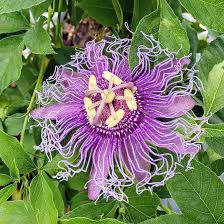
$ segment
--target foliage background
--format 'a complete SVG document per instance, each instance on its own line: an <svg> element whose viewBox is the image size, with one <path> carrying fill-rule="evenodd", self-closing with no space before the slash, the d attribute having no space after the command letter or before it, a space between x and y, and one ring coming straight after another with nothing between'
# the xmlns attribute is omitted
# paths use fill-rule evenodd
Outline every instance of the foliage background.
<svg viewBox="0 0 224 224"><path fill-rule="evenodd" d="M224 171L224 71L223 63L224 59L224 0L83 0L24 0L0 0L0 174L0 223L5 224L48 224L52 223L75 224L83 224L96 223L105 224L114 223L175 224L219 224L224 223L224 186L221 178ZM136 50L138 45L147 43L142 39L141 31L152 35L161 42L162 46L172 51L180 50L178 56L182 56L191 53L192 65L197 62L198 75L205 87L195 98L197 105L194 110L195 116L209 116L209 122L202 126L204 133L201 139L203 149L192 163L193 169L187 172L180 167L176 176L167 182L166 186L157 188L153 193L145 192L141 195L136 195L134 188L125 189L129 199L129 205L123 202L99 200L96 204L88 200L84 185L88 179L88 174L82 173L75 176L67 182L58 182L53 177L57 172L57 163L60 159L60 155L55 155L52 162L48 163L45 155L34 150L33 146L40 141L40 130L36 128L30 128L33 124L28 115L35 106L35 91L41 88L42 81L52 74L54 66L66 63L78 47L83 47L87 41L94 37L98 40L109 34L113 34L117 36L133 38L129 56L129 64L132 69L136 63ZM124 22L128 22L133 35L124 27ZM186 13L190 13L195 19L188 17Z"/></svg>

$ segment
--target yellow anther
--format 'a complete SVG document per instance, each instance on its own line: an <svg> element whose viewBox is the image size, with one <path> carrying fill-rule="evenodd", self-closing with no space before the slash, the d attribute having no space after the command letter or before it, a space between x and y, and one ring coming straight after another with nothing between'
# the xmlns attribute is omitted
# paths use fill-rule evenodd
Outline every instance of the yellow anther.
<svg viewBox="0 0 224 224"><path fill-rule="evenodd" d="M124 91L124 95L126 103L130 111L133 111L137 109L137 103L135 98L134 95L130 89L125 89Z"/></svg>
<svg viewBox="0 0 224 224"><path fill-rule="evenodd" d="M108 119L106 121L106 125L110 128L111 128L115 126L121 121L125 114L124 110L122 109L120 109L115 112L115 116L112 115L108 117Z"/></svg>
<svg viewBox="0 0 224 224"><path fill-rule="evenodd" d="M97 85L97 81L95 76L94 75L90 75L88 85L88 90L91 90L89 91L94 90L98 90L99 89Z"/></svg>
<svg viewBox="0 0 224 224"><path fill-rule="evenodd" d="M104 90L102 94L101 95L104 100L106 103L110 103L114 100L115 96L115 93L112 91Z"/></svg>
<svg viewBox="0 0 224 224"><path fill-rule="evenodd" d="M90 98L86 97L84 97L84 105L90 122L91 123L93 119L96 114L96 111L94 107L93 109L93 104Z"/></svg>
<svg viewBox="0 0 224 224"><path fill-rule="evenodd" d="M108 71L104 71L102 75L103 78L110 82L112 82L116 85L120 85L122 82L122 81L119 77L112 73Z"/></svg>

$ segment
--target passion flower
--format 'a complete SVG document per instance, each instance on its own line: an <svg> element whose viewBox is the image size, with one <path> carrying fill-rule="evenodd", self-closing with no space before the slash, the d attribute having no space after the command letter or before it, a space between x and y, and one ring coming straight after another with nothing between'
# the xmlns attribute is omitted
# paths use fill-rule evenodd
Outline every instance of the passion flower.
<svg viewBox="0 0 224 224"><path fill-rule="evenodd" d="M189 57L177 58L175 54L163 49L158 42L151 37L144 35L149 41L150 47L139 46L137 53L138 64L131 72L128 62L128 57L131 40L112 37L108 40L103 40L97 43L94 41L88 42L85 49L77 51L68 64L56 68L54 75L44 82L42 91L38 93L38 100L40 108L31 111L31 117L37 120L42 129L41 133L42 141L36 149L44 151L50 160L52 159L51 152L56 151L64 158L58 164L60 170L56 177L65 181L77 173L90 171L90 176L87 184L89 199L96 200L102 193L107 197L111 196L119 200L127 200L124 190L125 187L135 184L137 193L147 190L152 190L153 187L163 185L165 181L173 176L178 163L188 154L190 159L198 152L200 145L195 142L196 136L200 136L200 129L195 128L190 120L195 118L189 113L196 104L192 97L198 84L195 79L195 70L186 68L190 62Z"/></svg>

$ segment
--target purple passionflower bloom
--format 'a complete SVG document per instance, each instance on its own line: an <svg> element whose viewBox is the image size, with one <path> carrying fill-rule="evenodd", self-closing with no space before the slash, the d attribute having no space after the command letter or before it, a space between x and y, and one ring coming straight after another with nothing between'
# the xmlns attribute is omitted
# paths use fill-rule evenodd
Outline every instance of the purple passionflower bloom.
<svg viewBox="0 0 224 224"><path fill-rule="evenodd" d="M195 94L195 87L198 87L195 77L195 69L186 69L190 62L189 56L177 59L175 53L169 52L150 36L144 35L151 47L139 46L137 53L138 65L131 71L128 64L128 57L131 40L112 37L108 40L103 40L97 43L94 41L88 42L86 48L77 52L72 58L70 63L56 68L54 75L44 82L42 91L38 93L38 100L41 107L31 112L31 117L35 119L42 128L42 141L40 145L35 147L39 150L44 151L50 160L52 159L51 153L56 150L64 159L60 161L58 165L61 171L55 176L59 179L65 180L80 172L86 172L90 166L90 176L87 184L89 200L97 200L102 193L107 197L111 196L119 200L128 200L123 189L135 183L137 194L147 189L151 191L153 187L163 185L165 181L174 175L176 167L187 154L191 158L200 150L200 145L195 142L196 137L200 135L200 130L195 128L191 120L195 118L189 111L196 105L191 95Z"/></svg>

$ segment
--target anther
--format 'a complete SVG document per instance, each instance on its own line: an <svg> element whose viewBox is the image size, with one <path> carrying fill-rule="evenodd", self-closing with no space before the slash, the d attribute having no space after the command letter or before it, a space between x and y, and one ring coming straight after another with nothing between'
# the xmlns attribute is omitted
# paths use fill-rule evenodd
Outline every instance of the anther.
<svg viewBox="0 0 224 224"><path fill-rule="evenodd" d="M137 109L137 103L135 98L134 95L130 89L125 89L124 91L124 95L126 103L130 111L133 111Z"/></svg>
<svg viewBox="0 0 224 224"><path fill-rule="evenodd" d="M88 85L88 90L91 90L89 91L94 90L99 90L98 86L97 85L97 81L95 76L94 75L90 75Z"/></svg>
<svg viewBox="0 0 224 224"><path fill-rule="evenodd" d="M115 117L112 115L108 117L106 121L106 125L110 128L114 127L115 126L121 121L125 114L124 110L122 109L120 109L116 111L115 114L116 116Z"/></svg>
<svg viewBox="0 0 224 224"><path fill-rule="evenodd" d="M96 111L93 107L92 109L93 105L93 104L90 98L86 97L84 97L84 104L87 114L88 117L90 122L91 123L96 114Z"/></svg>
<svg viewBox="0 0 224 224"><path fill-rule="evenodd" d="M102 75L103 78L110 82L111 82L116 85L120 85L122 82L122 81L119 77L112 73L108 71L104 71Z"/></svg>

